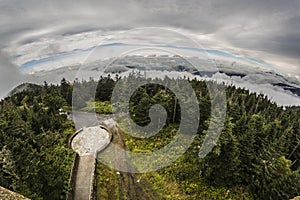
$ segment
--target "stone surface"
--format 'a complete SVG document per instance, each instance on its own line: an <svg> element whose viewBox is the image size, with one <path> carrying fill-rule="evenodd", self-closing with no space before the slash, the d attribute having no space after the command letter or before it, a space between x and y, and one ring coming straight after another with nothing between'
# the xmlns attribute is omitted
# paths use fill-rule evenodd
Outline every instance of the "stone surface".
<svg viewBox="0 0 300 200"><path fill-rule="evenodd" d="M85 155L79 157L78 167L76 170L75 190L74 191L74 200L87 200L91 198L93 182L93 179L95 167L95 160L94 155Z"/></svg>
<svg viewBox="0 0 300 200"><path fill-rule="evenodd" d="M11 191L0 186L0 200L29 200L29 199L24 197L24 196L21 195Z"/></svg>
<svg viewBox="0 0 300 200"><path fill-rule="evenodd" d="M100 151L106 147L110 142L110 134L104 129L99 126L94 126L96 127L90 127L81 129L75 136L72 140L71 142L71 146L73 150L79 154L79 156L92 155L96 155L96 153Z"/></svg>
<svg viewBox="0 0 300 200"><path fill-rule="evenodd" d="M298 196L292 199L290 200L300 200L300 196Z"/></svg>
<svg viewBox="0 0 300 200"><path fill-rule="evenodd" d="M82 128L74 134L71 138L70 144L72 149L79 155L78 160L78 164L74 169L73 174L75 178L73 198L75 200L86 200L91 199L92 195L93 184L93 180L94 174L96 157L97 153L104 149L111 141L111 134L103 126L99 126L86 127Z"/></svg>

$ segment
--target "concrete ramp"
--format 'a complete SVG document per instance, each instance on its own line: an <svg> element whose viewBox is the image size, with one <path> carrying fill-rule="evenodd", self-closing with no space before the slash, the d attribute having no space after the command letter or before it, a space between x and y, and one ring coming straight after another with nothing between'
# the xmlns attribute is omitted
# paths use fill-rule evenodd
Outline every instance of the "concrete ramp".
<svg viewBox="0 0 300 200"><path fill-rule="evenodd" d="M71 195L73 200L88 200L92 199L93 189L93 182L95 167L96 160L95 159L97 154L102 150L107 147L111 140L112 135L106 127L102 126L95 126L93 127L83 128L78 131L71 136L70 141L70 146L77 154L75 161L74 167L72 171L72 187L73 194Z"/></svg>
<svg viewBox="0 0 300 200"><path fill-rule="evenodd" d="M93 181L95 166L95 159L93 155L84 155L86 156L81 156L77 157L79 158L77 169L74 169L74 173L76 173L76 178L75 178L73 198L75 200L85 200L92 199L92 195Z"/></svg>

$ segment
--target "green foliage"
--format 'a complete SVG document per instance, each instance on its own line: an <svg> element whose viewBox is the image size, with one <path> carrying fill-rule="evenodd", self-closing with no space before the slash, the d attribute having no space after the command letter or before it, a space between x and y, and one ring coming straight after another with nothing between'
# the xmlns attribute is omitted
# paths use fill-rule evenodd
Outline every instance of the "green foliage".
<svg viewBox="0 0 300 200"><path fill-rule="evenodd" d="M216 119L211 119L211 107L210 96L205 82L194 79L189 81L197 96L201 113L198 132L187 152L171 165L156 172L141 175L143 182L143 187L154 189L162 199L290 199L300 194L300 174L300 141L300 107L289 107L284 109L271 102L266 96L255 94L244 89L226 86L227 102L226 120L221 135L214 148L205 158L200 159L198 155L210 122ZM64 199L69 187L69 176L73 159L73 153L67 147L67 140L74 130L72 122L67 120L66 116L60 114L59 109L69 109L72 101L76 109L89 112L94 110L98 113L107 114L112 113L110 102L111 94L116 83L120 78L113 78L109 77L100 77L99 81L92 80L79 82L77 79L72 85L63 79L60 86L46 84L42 87L20 92L0 102L0 185L7 187L34 199ZM149 110L154 104L159 104L164 107L168 115L165 126L155 136L145 139L137 139L125 133L123 137L127 149L134 152L150 152L159 149L167 144L174 138L180 123L181 109L177 99L171 90L167 89L171 82L179 83L180 79L174 80L167 78L158 80L159 84L147 84L139 88L133 95L129 103L129 111L134 121L138 124L143 126L150 123ZM103 185L97 187L98 198L111 199L129 198L129 193L124 187L124 180L131 186L143 191L132 183L133 177L129 174L121 176L97 163L97 183L107 184L106 188L99 190ZM129 87L136 82L131 79L139 79L139 76L131 75L125 80ZM124 91L118 91L121 99ZM160 115L153 119L160 121Z"/></svg>
<svg viewBox="0 0 300 200"><path fill-rule="evenodd" d="M99 114L111 114L112 112L111 106L110 102L105 101L105 102L98 101L94 102L89 102L91 101L87 102L86 103L86 107L81 109L82 111L87 112L95 112Z"/></svg>
<svg viewBox="0 0 300 200"><path fill-rule="evenodd" d="M201 199L205 198L212 199L286 199L291 198L299 192L300 179L296 180L299 169L297 163L299 159L299 118L300 114L299 109L291 107L285 110L273 103L262 95L250 94L247 90L231 87L226 87L228 108L225 124L221 136L213 150L201 161L198 156L199 149L203 141L210 120L209 95L205 86L201 81L192 80L191 83L198 97L202 120L199 125L198 134L188 151L173 165L164 170L158 172L168 183L173 182L178 183L181 189L177 194L185 193L187 199ZM146 126L150 121L148 114L150 106L158 103L166 109L168 114L167 125L156 136L146 140L129 137L125 135L127 148L134 152L149 152L158 149L167 144L172 139L180 121L180 106L175 106L173 93L162 86L150 85L144 85L133 95L131 103L131 114L136 123ZM165 188L161 195L169 195ZM167 80L162 80L162 85L166 84ZM279 188L285 183L284 190ZM163 183L156 188L163 188ZM286 188L290 188L290 194ZM158 182L162 182L160 178Z"/></svg>
<svg viewBox="0 0 300 200"><path fill-rule="evenodd" d="M0 141L1 139L0 150L1 154L0 159L0 185L6 187L33 199L64 199L69 190L69 182L70 172L73 161L73 152L68 148L67 143L69 137L74 131L74 124L67 119L65 115L60 113L60 109L68 106L67 99L67 95L64 97L58 86L45 84L44 87L38 87L33 90L22 91L0 102Z"/></svg>
<svg viewBox="0 0 300 200"><path fill-rule="evenodd" d="M239 158L240 154L240 150L238 146L238 141L236 137L232 132L234 125L228 118L225 126L217 144L211 153L201 161L202 169L203 173L202 175L206 180L208 182L212 185L219 186L224 186L229 187L236 186L240 181L240 162Z"/></svg>
<svg viewBox="0 0 300 200"><path fill-rule="evenodd" d="M108 77L103 77L101 76L98 82L96 90L96 100L103 101L109 101L111 100L112 92L114 88L115 84L115 81L112 79L111 78L109 74Z"/></svg>

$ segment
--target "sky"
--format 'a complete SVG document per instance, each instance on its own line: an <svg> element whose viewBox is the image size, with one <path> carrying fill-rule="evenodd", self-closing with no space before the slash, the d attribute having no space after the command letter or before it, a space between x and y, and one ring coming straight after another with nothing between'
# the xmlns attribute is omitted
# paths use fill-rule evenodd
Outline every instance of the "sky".
<svg viewBox="0 0 300 200"><path fill-rule="evenodd" d="M103 39L127 30L144 27L158 27L167 28L181 32L197 41L206 49L216 49L263 60L275 66L275 70L289 76L300 77L300 0L290 0L286 1L278 0L228 0L224 1L216 0L207 1L193 0L188 1L176 0L131 0L127 1L123 0L104 0L84 1L68 0L62 1L54 0L50 1L42 0L0 0L0 65L1 75L0 94L10 89L24 79L17 69L25 62L66 51L71 49L92 46L98 43Z"/></svg>

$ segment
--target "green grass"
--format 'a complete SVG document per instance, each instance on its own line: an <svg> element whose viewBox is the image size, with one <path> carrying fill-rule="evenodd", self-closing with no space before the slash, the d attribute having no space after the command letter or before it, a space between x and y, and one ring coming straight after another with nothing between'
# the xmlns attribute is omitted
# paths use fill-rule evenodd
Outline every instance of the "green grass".
<svg viewBox="0 0 300 200"><path fill-rule="evenodd" d="M202 180L199 180L198 183L180 182L173 180L170 176L163 173L164 170L160 170L159 172L154 172L142 174L142 178L150 182L154 190L158 192L162 197L163 199L170 200L176 199L181 200L207 199L218 200L251 200L248 193L242 188L237 187L235 188L214 187L206 185Z"/></svg>
<svg viewBox="0 0 300 200"><path fill-rule="evenodd" d="M142 178L150 183L152 187L162 198L167 200L180 199L184 200L201 199L236 200L244 199L246 200L250 199L249 194L245 190L245 188L239 187L234 188L216 187L210 186L206 184L195 167L195 171L192 170L197 162L193 159L200 159L197 157L189 157L188 155L184 155L171 165L155 172L141 174ZM161 132L152 138L144 139L140 139L134 138L125 133L124 137L128 151L139 153L142 152L152 152L168 144L178 129L175 125L170 125L159 131ZM183 177L188 176L190 178L180 178L181 174ZM185 160L184 157L188 157Z"/></svg>
<svg viewBox="0 0 300 200"><path fill-rule="evenodd" d="M94 102L95 101L88 101L90 102L86 102L86 107L81 109L82 111L89 112L94 112L94 111L99 114L112 114L112 110L110 102L105 101L105 102L98 101Z"/></svg>

